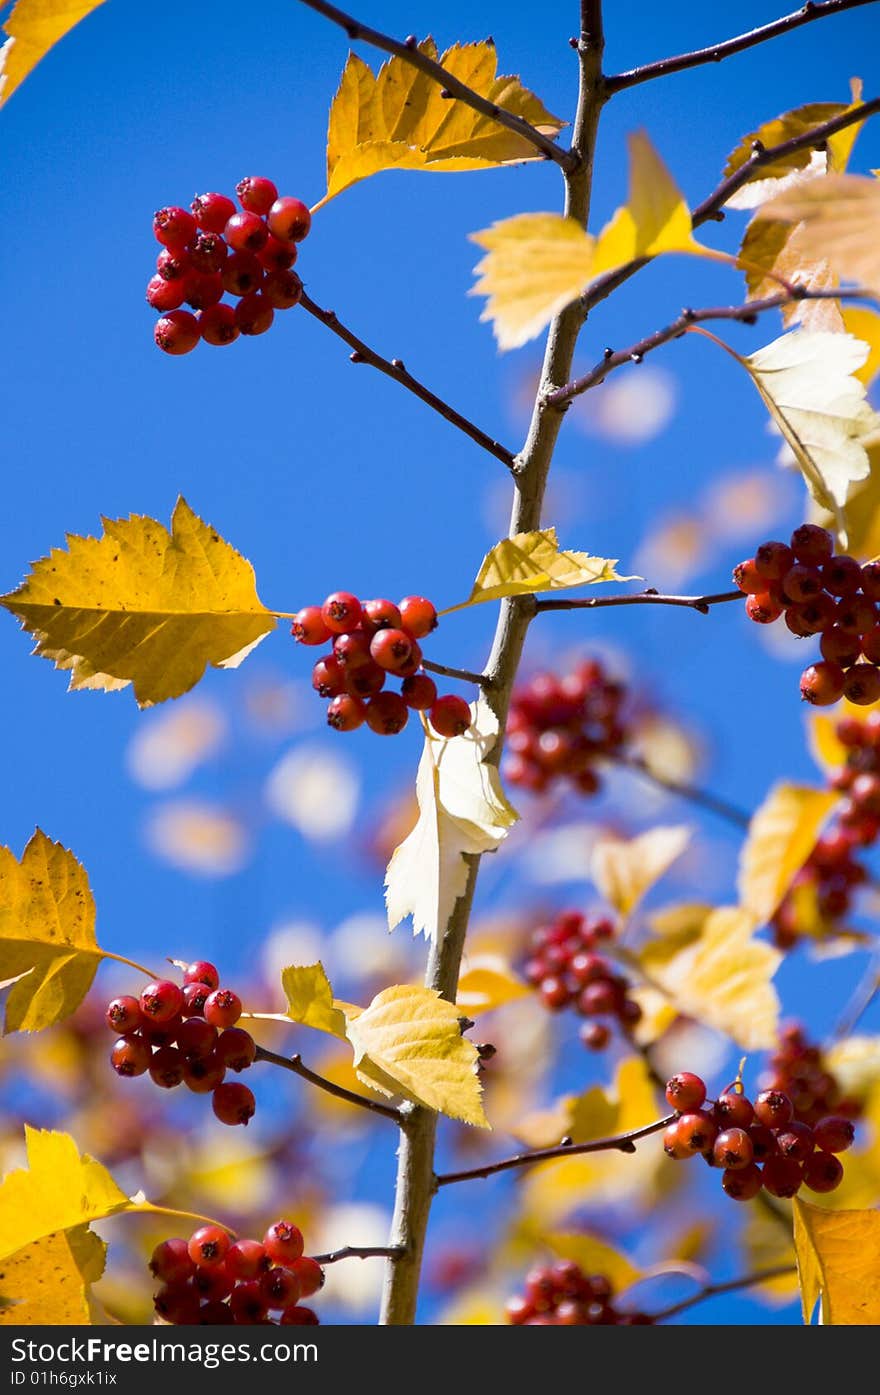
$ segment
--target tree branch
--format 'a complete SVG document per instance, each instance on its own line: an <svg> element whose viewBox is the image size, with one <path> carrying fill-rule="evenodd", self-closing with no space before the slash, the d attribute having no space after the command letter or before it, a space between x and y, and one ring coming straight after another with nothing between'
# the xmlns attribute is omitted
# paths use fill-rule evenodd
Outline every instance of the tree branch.
<svg viewBox="0 0 880 1395"><path fill-rule="evenodd" d="M391 1242L405 1247L405 1255L387 1268L380 1322L384 1324L410 1324L415 1317L422 1252L435 1182L433 1166L436 1114L416 1107L406 1121L401 1136ZM586 313L578 300L554 317L548 332L541 380L526 441L517 462L509 536L539 528L548 474L564 413L543 404L541 395L569 380L575 347ZM566 174L565 214L586 228L589 212L596 133L604 96L601 71L603 44L601 0L581 0L581 31L577 46L580 72L578 104L573 126L573 164ZM493 646L484 671L488 698L503 734L512 689L534 605L509 597L500 604ZM445 926L440 927L429 960L425 983L454 1002L480 860L479 856L470 856L467 885ZM495 763L500 759L504 740L498 741L489 758Z"/></svg>
<svg viewBox="0 0 880 1395"><path fill-rule="evenodd" d="M706 615L714 605L746 599L745 594L739 590L700 596L664 595L652 589L641 592L619 595L583 598L539 599L535 602L535 610L539 612L563 610L590 609L643 604L654 604L684 607Z"/></svg>
<svg viewBox="0 0 880 1395"><path fill-rule="evenodd" d="M485 98L462 82L440 64L420 51L414 35L401 42L366 25L324 0L300 0L306 6L343 28L352 42L362 41L384 52L402 59L435 81L443 90L443 95L456 99L518 135L537 149L542 155L558 164L564 171L571 172L577 165L577 155L563 149L523 118L510 112Z"/></svg>
<svg viewBox="0 0 880 1395"><path fill-rule="evenodd" d="M868 965L834 1028L833 1040L840 1041L850 1036L880 991L880 947L875 947L869 959Z"/></svg>
<svg viewBox="0 0 880 1395"><path fill-rule="evenodd" d="M615 764L630 770L662 790L674 794L719 816L740 828L748 828L751 821L749 814L721 797L688 783L665 777L652 770L646 762L637 756L609 754L604 757Z"/></svg>
<svg viewBox="0 0 880 1395"><path fill-rule="evenodd" d="M807 23L862 6L874 0L825 0L819 3L807 3L799 10L754 30L706 48L656 61L606 78L606 89L609 95L657 78L664 77L708 63L717 62L801 27Z"/></svg>
<svg viewBox="0 0 880 1395"><path fill-rule="evenodd" d="M372 349L342 323L334 311L321 308L304 292L299 303L302 307L352 348L351 361L355 363L366 363L400 384L512 470L516 459L512 452L491 437L425 386L408 371L401 359L387 360Z"/></svg>
<svg viewBox="0 0 880 1395"><path fill-rule="evenodd" d="M636 1141L658 1132L673 1123L678 1116L674 1113L641 1128L626 1133L579 1144L566 1141L552 1147L516 1155L478 1167L455 1172L437 1175L436 1188L460 1182L485 1178L501 1172L561 1158L604 1151L617 1151L634 1154Z"/></svg>
<svg viewBox="0 0 880 1395"><path fill-rule="evenodd" d="M820 146L831 135L880 111L880 98L861 104L854 112L845 112L799 136L771 147L762 147L753 151L751 158L739 170L723 181L692 213L692 225L695 229L708 221L723 217L722 208L729 198L752 177L754 171L804 149ZM604 300L615 290L652 261L654 257L640 257L598 278L582 298L582 305L587 313Z"/></svg>
<svg viewBox="0 0 880 1395"><path fill-rule="evenodd" d="M696 310L686 307L674 321L621 351L606 350L602 358L589 372L550 394L546 400L554 406L565 406L578 396L601 383L617 368L629 363L641 363L646 355L673 340L684 336L692 325L708 321L724 320L753 325L763 313L805 300L841 300L874 299L871 293L855 290L828 289L824 290L811 290L805 287L794 286L789 290L748 302L740 306L714 307Z"/></svg>
<svg viewBox="0 0 880 1395"><path fill-rule="evenodd" d="M781 1265L766 1270L753 1273L725 1282L707 1285L690 1297L652 1314L652 1320L656 1323L680 1314L710 1298L732 1292L749 1288L772 1279L796 1275L797 1271L796 1267L791 1265Z"/></svg>
<svg viewBox="0 0 880 1395"><path fill-rule="evenodd" d="M474 672L445 665L422 659L422 666L425 670L464 682L468 682L484 688L489 687L489 681L484 674L478 674Z"/></svg>
<svg viewBox="0 0 880 1395"><path fill-rule="evenodd" d="M348 1245L331 1252L310 1256L319 1265L328 1265L349 1258L367 1259L376 1257L387 1258L393 1261L402 1257L403 1251L400 1247L384 1246L355 1246Z"/></svg>
<svg viewBox="0 0 880 1395"><path fill-rule="evenodd" d="M403 1112L394 1107L365 1097L336 1084L305 1066L298 1054L287 1057L257 1045L255 1059L264 1061L296 1074L326 1092L351 1104L388 1118L400 1126L404 1119Z"/></svg>

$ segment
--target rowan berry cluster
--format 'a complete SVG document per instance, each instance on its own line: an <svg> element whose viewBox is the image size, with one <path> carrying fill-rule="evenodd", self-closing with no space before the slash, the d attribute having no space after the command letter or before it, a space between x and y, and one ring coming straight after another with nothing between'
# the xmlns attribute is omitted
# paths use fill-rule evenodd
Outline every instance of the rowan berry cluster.
<svg viewBox="0 0 880 1395"><path fill-rule="evenodd" d="M292 269L297 257L297 244L307 236L312 221L308 207L297 198L279 196L274 182L262 177L246 177L236 187L241 209L231 199L215 191L196 196L189 211L172 205L156 212L152 229L161 246L156 272L147 285L146 300L161 316L154 329L155 342L166 354L181 355L190 352L200 340L219 347L233 342L240 334L259 335L272 325L275 310L295 307L302 295L302 281ZM222 300L225 292L238 301L237 305ZM196 314L181 308L186 303Z"/></svg>
<svg viewBox="0 0 880 1395"><path fill-rule="evenodd" d="M269 1227L262 1241L243 1239L232 1241L229 1232L214 1223L199 1227L188 1239L174 1238L163 1241L154 1249L149 1266L154 1278L162 1284L154 1296L155 1312L166 1322L179 1325L249 1325L275 1323L282 1325L316 1325L320 1321L312 1309L300 1303L313 1295L323 1286L325 1275L317 1261L304 1255L303 1235L297 1226L283 1218Z"/></svg>
<svg viewBox="0 0 880 1395"><path fill-rule="evenodd" d="M700 1155L713 1167L723 1169L721 1184L726 1194L737 1201L751 1200L763 1189L775 1197L793 1198L802 1185L817 1193L829 1193L839 1187L844 1169L837 1155L850 1147L854 1139L854 1123L838 1114L821 1116L812 1126L796 1119L793 1102L785 1091L774 1088L760 1092L753 1103L735 1086L729 1086L713 1103L706 1100L706 1084L697 1076L685 1071L672 1077L666 1087L666 1099L679 1117L665 1129L663 1147L669 1158L680 1160Z"/></svg>
<svg viewBox="0 0 880 1395"><path fill-rule="evenodd" d="M814 1128L825 1116L832 1114L851 1120L859 1119L863 1106L859 1099L845 1095L840 1083L824 1061L820 1048L810 1042L800 1024L792 1023L781 1028L777 1049L769 1056L767 1071L759 1078L762 1089L783 1091L791 1099L796 1121Z"/></svg>
<svg viewBox="0 0 880 1395"><path fill-rule="evenodd" d="M327 723L338 731L352 731L365 724L379 735L396 735L406 726L410 710L428 713L432 727L442 738L461 735L472 725L469 703L455 695L439 696L433 679L422 670L422 650L419 642L437 627L436 607L424 597L406 596L397 605L386 599L362 600L342 590L327 597L322 606L307 606L296 613L290 631L299 643L315 646L331 642L331 650L314 664L311 683L321 697L328 698ZM388 678L402 679L399 693L383 690Z"/></svg>
<svg viewBox="0 0 880 1395"><path fill-rule="evenodd" d="M628 996L628 981L598 949L613 938L614 926L608 919L587 916L575 911L559 913L552 923L539 926L531 935L529 946L530 956L525 965L525 976L538 990L544 1004L553 1012L571 1006L586 1019L606 1018L617 1021L624 1033L628 1033L643 1015L639 1004ZM611 1027L608 1023L594 1020L584 1024L580 1031L580 1039L590 1050L604 1050L611 1038Z"/></svg>
<svg viewBox="0 0 880 1395"><path fill-rule="evenodd" d="M197 961L184 968L182 987L169 979L151 982L139 996L119 996L109 1003L104 1016L108 1026L119 1035L109 1058L114 1069L121 1077L134 1077L148 1073L155 1084L168 1090L184 1083L193 1093L212 1094L213 1113L223 1124L246 1126L255 1111L254 1093L243 1083L224 1080L228 1069L239 1073L254 1063L257 1048L249 1033L236 1025L242 1013L242 1002L234 991L221 987L217 968L206 961Z"/></svg>
<svg viewBox="0 0 880 1395"><path fill-rule="evenodd" d="M800 689L803 700L815 705L830 705L845 697L854 704L869 705L880 699L880 596L880 562L861 564L848 554L835 554L833 537L827 530L812 524L803 524L794 531L788 544L774 540L763 543L752 556L739 564L733 571L734 582L746 596L746 613L756 623L769 624L784 616L788 629L798 637L820 636L821 661L807 666L801 677Z"/></svg>
<svg viewBox="0 0 880 1395"><path fill-rule="evenodd" d="M785 949L793 947L802 934L799 904L805 888L811 893L821 920L832 930L849 912L855 890L868 881L868 870L857 856L857 851L872 846L880 835L880 711L867 714L865 721L846 716L836 723L836 737L847 752L845 763L831 779L831 787L844 795L830 828L819 840L772 918L771 925L777 947Z"/></svg>
<svg viewBox="0 0 880 1395"><path fill-rule="evenodd" d="M627 692L622 684L610 678L598 660L581 662L572 672L561 677L548 673L539 673L513 692L508 719L504 771L508 782L540 795L556 780L568 779L581 794L595 794L600 783L595 764L603 757L619 752L627 736L621 713Z"/></svg>
<svg viewBox="0 0 880 1395"><path fill-rule="evenodd" d="M651 1324L652 1318L641 1312L622 1312L613 1305L613 1287L605 1274L586 1275L575 1261L562 1260L551 1265L535 1267L526 1276L524 1292L511 1298L506 1305L507 1321L514 1325L636 1325Z"/></svg>

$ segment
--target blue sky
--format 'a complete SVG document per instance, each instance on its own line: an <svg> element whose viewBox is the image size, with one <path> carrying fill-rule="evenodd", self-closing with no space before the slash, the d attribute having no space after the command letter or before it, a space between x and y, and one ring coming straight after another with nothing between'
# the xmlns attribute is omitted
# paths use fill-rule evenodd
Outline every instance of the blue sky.
<svg viewBox="0 0 880 1395"><path fill-rule="evenodd" d="M173 360L156 351L143 294L156 251L149 228L153 210L258 172L312 204L322 195L326 114L348 48L343 33L296 4L184 6L111 0L49 56L4 109L4 354L6 488L0 528L4 591L67 532L96 532L100 515L148 514L167 521L179 492L253 562L263 601L288 612L341 586L365 595L422 592L447 605L464 597L483 554L497 539L503 467L370 368L350 366L344 346L299 310L280 315L268 335ZM303 683L309 663L281 626L237 674L210 674L200 691L231 723L229 744L196 772L189 792L234 810L253 832L254 852L237 875L200 879L154 856L143 837L158 797L131 780L125 758L136 731L162 714L139 714L131 695L66 694L66 677L28 655L29 643L8 617L0 627L3 841L18 852L36 823L74 849L87 866L98 901L101 938L120 953L216 954L234 971L275 925L304 920L327 930L352 914L381 912L381 874L350 835L321 846L267 815L261 793L268 770L297 740L247 723L254 685ZM540 361L536 345L501 358L468 290L477 253L467 234L517 212L559 208L558 170L537 165L466 176L385 174L349 190L319 214L297 265L310 293L388 357L398 355L432 387L516 450L526 423L518 395ZM545 618L529 638L527 665L576 646L625 654L633 685L700 733L706 756L699 778L743 805L754 806L774 777L816 779L805 743L795 664L768 654L736 606L710 616L647 608ZM688 512L717 478L752 472L776 486L775 445L753 387L713 345L688 338L655 360L673 379L677 409L660 433L637 445L566 425L558 451L558 512L546 514L568 544L617 558L628 573L657 516ZM844 100L855 73L876 93L877 12L870 7L804 29L756 52L619 95L601 118L593 222L598 227L626 194L625 133L645 127L693 205L713 188L737 139L765 119L806 101ZM570 120L576 92L575 5L386 4L361 15L392 34L433 32L440 44L495 35L502 71L519 73L555 113ZM639 276L590 320L577 357L581 368L672 318L682 305L737 301L742 287L734 272L670 257ZM700 4L664 6L607 4L608 71L701 45L776 17L768 3L740 3L734 15ZM369 821L414 777L419 740L413 731L390 743L360 733L343 744L361 779ZM782 987L821 1032L861 967L853 960L784 966ZM479 668L492 633L492 606L444 621L429 652L445 662ZM704 829L715 862L679 892L727 895L737 840L711 822ZM714 537L686 588L721 590L749 543ZM783 480L774 525L787 530L803 517L801 489ZM880 128L867 126L857 147L856 168L880 165ZM745 352L771 340L780 330L768 322L726 336ZM619 814L636 831L657 815L628 791ZM732 250L745 219L735 214L705 239ZM714 1319L761 1320L755 1305L732 1299ZM340 751L340 739L316 726L305 734L314 749Z"/></svg>

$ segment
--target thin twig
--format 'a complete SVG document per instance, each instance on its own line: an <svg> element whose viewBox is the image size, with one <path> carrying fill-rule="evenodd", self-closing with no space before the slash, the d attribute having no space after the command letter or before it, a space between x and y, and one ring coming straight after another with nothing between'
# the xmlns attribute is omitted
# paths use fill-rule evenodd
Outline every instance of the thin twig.
<svg viewBox="0 0 880 1395"><path fill-rule="evenodd" d="M372 1258L387 1258L393 1260L400 1258L404 1252L403 1247L397 1246L355 1246L347 1245L334 1251L310 1256L314 1261L323 1266L349 1258L367 1259Z"/></svg>
<svg viewBox="0 0 880 1395"><path fill-rule="evenodd" d="M583 598L539 599L536 603L537 612L558 610L591 609L642 604L660 604L687 608L702 614L708 614L712 605L745 600L745 594L738 590L702 596L663 595L652 588L642 592L619 595Z"/></svg>
<svg viewBox="0 0 880 1395"><path fill-rule="evenodd" d="M478 1167L455 1172L437 1175L436 1182L438 1188L454 1183L485 1178L500 1172L561 1158L604 1151L636 1152L636 1141L660 1131L675 1121L677 1114L671 1114L652 1123L626 1133L579 1144L568 1141L552 1147L516 1155Z"/></svg>
<svg viewBox="0 0 880 1395"><path fill-rule="evenodd" d="M656 61L606 78L606 89L609 95L657 78L664 77L702 65L717 62L798 28L815 20L857 8L874 0L820 0L820 3L807 3L799 10L754 30L706 48Z"/></svg>
<svg viewBox="0 0 880 1395"><path fill-rule="evenodd" d="M488 452L504 463L509 469L513 469L515 458L512 452L495 440L425 386L408 371L401 359L387 360L372 349L341 322L334 311L321 308L304 292L299 304L353 349L350 359L355 363L365 363L402 385Z"/></svg>
<svg viewBox="0 0 880 1395"><path fill-rule="evenodd" d="M460 681L474 684L484 688L489 687L489 681L485 675L471 671L441 664L423 659L420 664L425 670Z"/></svg>
<svg viewBox="0 0 880 1395"><path fill-rule="evenodd" d="M548 137L523 118L488 100L462 82L439 63L420 51L415 36L410 36L401 42L365 24L323 0L300 0L306 6L343 28L351 41L367 43L381 51L400 58L428 76L440 86L445 96L456 99L518 135L549 159L555 161L564 171L577 169L578 159L576 155L559 147Z"/></svg>
<svg viewBox="0 0 880 1395"><path fill-rule="evenodd" d="M731 1280L720 1283L706 1285L698 1292L690 1297L650 1315L655 1323L679 1315L707 1299L752 1287L772 1279L793 1276L797 1273L796 1267L791 1265L781 1265L766 1270L753 1273Z"/></svg>
<svg viewBox="0 0 880 1395"><path fill-rule="evenodd" d="M563 407L576 397L601 383L616 369L628 363L640 364L647 354L687 333L690 327L701 322L724 320L753 325L763 313L806 300L838 300L875 299L870 291L833 289L811 290L805 287L794 286L789 290L737 306L723 306L700 309L685 308L673 322L620 351L606 350L601 360L587 373L566 385L547 394L543 401L554 407Z"/></svg>
<svg viewBox="0 0 880 1395"><path fill-rule="evenodd" d="M404 1115L396 1108L368 1098L335 1083L306 1067L298 1055L284 1056L257 1045L256 1060L261 1060L296 1074L328 1093L359 1107L388 1118L400 1126L404 1123Z"/></svg>
<svg viewBox="0 0 880 1395"><path fill-rule="evenodd" d="M736 191L751 179L755 171L805 149L820 147L829 136L880 111L880 99L872 99L852 111L844 113L798 136L774 146L756 148L749 159L734 174L722 181L710 195L693 210L692 225L695 229L708 221L723 218L722 207ZM586 314L651 261L654 257L646 256L634 260L596 280L580 300Z"/></svg>
<svg viewBox="0 0 880 1395"><path fill-rule="evenodd" d="M840 1041L851 1035L861 1019L880 991L880 947L871 955L866 969L836 1025L833 1034L833 1041Z"/></svg>
<svg viewBox="0 0 880 1395"><path fill-rule="evenodd" d="M663 776L656 772L642 759L636 756L610 754L605 758L616 764L631 770L636 774L665 791L679 796L694 804L702 807L740 828L748 828L751 820L749 814L726 800L710 792L685 782L679 781Z"/></svg>

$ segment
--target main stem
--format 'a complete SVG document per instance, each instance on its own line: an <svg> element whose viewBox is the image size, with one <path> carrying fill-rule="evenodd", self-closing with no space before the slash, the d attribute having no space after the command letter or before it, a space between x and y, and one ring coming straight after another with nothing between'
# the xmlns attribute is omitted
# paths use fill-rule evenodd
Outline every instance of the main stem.
<svg viewBox="0 0 880 1395"><path fill-rule="evenodd" d="M380 1322L384 1325L412 1324L415 1320L424 1240L436 1183L434 1160L437 1114L416 1106L408 1112L401 1127L395 1202L389 1245L402 1247L402 1254L386 1266ZM554 319L549 330L541 379L526 442L515 464L510 536L539 528L548 472L565 410L545 401L546 397L569 380L577 340L585 318L582 306L575 302ZM582 0L579 46L580 82L572 145L578 167L566 174L565 213L586 228L589 212L596 133L603 100L601 68L603 47L601 0ZM533 608L527 599L512 598L502 601L492 648L484 671L486 695L504 731L511 692ZM462 955L481 858L472 856L466 890L432 949L424 981L450 1001L455 1001ZM499 739L491 758L498 761L502 743Z"/></svg>

